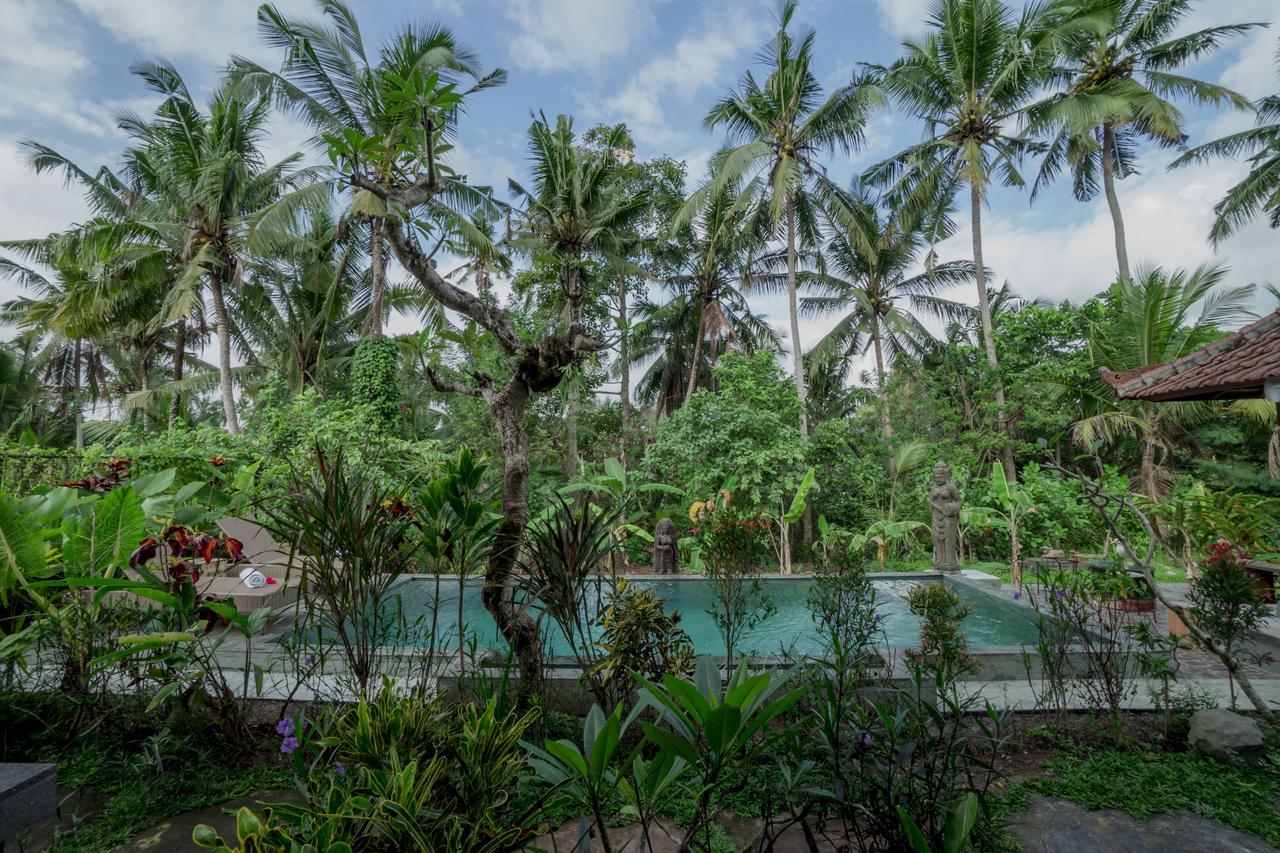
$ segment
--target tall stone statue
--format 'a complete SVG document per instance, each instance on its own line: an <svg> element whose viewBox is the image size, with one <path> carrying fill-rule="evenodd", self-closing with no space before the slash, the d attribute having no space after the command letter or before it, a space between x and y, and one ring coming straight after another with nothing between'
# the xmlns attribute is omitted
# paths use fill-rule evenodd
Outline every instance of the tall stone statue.
<svg viewBox="0 0 1280 853"><path fill-rule="evenodd" d="M669 518L663 518L657 524L654 535L652 567L655 574L679 574L678 551L678 535L674 522Z"/></svg>
<svg viewBox="0 0 1280 853"><path fill-rule="evenodd" d="M933 563L934 569L939 571L954 572L959 570L958 548L959 538L958 528L961 505L960 494L952 481L949 467L940 460L933 468L934 486L928 497L932 512Z"/></svg>

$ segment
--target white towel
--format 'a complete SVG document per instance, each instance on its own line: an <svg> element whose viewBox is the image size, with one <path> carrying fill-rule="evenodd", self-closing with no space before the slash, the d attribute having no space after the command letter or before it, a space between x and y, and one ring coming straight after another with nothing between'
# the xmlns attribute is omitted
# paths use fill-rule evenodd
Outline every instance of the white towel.
<svg viewBox="0 0 1280 853"><path fill-rule="evenodd" d="M245 585L251 589L263 588L267 583L266 576L254 567L250 566L243 569L240 573L240 577Z"/></svg>

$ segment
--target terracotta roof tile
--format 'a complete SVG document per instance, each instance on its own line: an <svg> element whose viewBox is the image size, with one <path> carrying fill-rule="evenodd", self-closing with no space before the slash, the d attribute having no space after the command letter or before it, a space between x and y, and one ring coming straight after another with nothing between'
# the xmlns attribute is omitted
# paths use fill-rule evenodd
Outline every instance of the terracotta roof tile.
<svg viewBox="0 0 1280 853"><path fill-rule="evenodd" d="M1201 349L1169 363L1116 374L1103 367L1099 374L1122 399L1157 401L1254 398L1263 396L1263 381L1271 377L1280 377L1280 311L1277 311Z"/></svg>

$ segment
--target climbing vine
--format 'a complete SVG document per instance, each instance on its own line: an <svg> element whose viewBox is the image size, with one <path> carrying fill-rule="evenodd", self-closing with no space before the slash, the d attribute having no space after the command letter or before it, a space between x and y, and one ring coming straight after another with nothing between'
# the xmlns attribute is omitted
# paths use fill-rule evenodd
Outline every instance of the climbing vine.
<svg viewBox="0 0 1280 853"><path fill-rule="evenodd" d="M399 415L401 395L397 380L398 364L398 348L394 342L384 337L363 341L357 348L354 358L352 372L352 400L357 403L368 405L385 424L391 424Z"/></svg>

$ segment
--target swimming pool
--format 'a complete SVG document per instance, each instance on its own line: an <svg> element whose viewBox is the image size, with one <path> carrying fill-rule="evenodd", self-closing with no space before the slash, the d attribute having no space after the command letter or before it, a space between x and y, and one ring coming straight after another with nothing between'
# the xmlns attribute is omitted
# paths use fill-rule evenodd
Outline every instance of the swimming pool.
<svg viewBox="0 0 1280 853"><path fill-rule="evenodd" d="M744 637L738 649L752 655L801 655L822 653L824 649L806 601L813 581L807 578L764 578L761 585L777 611ZM1034 644L1037 634L1033 615L1028 609L962 582L951 585L973 610L962 626L972 647ZM672 579L638 578L629 582L652 589L665 601L667 609L681 614L681 627L688 633L698 654L724 655L725 648L710 612L713 602L708 584L698 577ZM918 644L919 618L909 612L905 598L912 587L936 578L926 575L919 578L875 578L873 582L887 646L901 648ZM437 582L434 576L416 576L399 582L390 592L399 603L402 629L393 629L389 645L427 645ZM467 585L463 602L463 621L468 641L483 649L504 649L497 627L480 601L480 585ZM457 648L458 585L456 578L446 576L439 579L439 607L435 614L437 643ZM548 619L543 621L543 637L549 654L568 656L572 651L559 629ZM592 612L600 605L594 588L587 604ZM601 594L607 597L608 587L602 583Z"/></svg>

